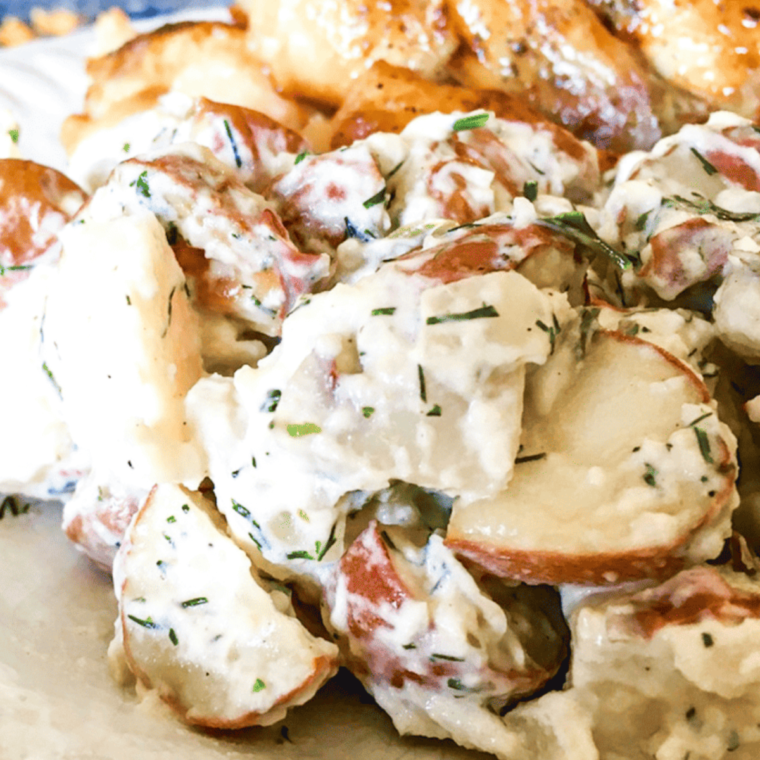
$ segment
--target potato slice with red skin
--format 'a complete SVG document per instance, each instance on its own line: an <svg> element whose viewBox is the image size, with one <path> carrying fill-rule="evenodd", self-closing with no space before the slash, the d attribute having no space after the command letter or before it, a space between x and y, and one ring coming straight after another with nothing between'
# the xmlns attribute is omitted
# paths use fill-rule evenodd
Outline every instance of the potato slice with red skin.
<svg viewBox="0 0 760 760"><path fill-rule="evenodd" d="M3 294L17 282L28 277L28 267L56 242L56 234L73 216L86 199L86 194L72 181L57 170L22 159L7 158L0 160L0 308L4 306Z"/></svg>
<svg viewBox="0 0 760 760"><path fill-rule="evenodd" d="M180 244L178 260L197 285L192 298L198 307L220 314L233 316L266 335L279 335L283 319L300 295L310 291L330 273L329 256L301 252L292 243L279 217L268 202L248 189L229 167L216 160L205 147L187 145L173 147L156 155L130 159L116 168L107 184L96 192L86 211L97 218L112 217L124 207L129 213L145 206L156 214L164 227L179 233L190 246Z"/></svg>
<svg viewBox="0 0 760 760"><path fill-rule="evenodd" d="M432 535L423 550L413 545L398 528L385 528L373 520L351 545L341 560L333 586L326 594L331 613L329 624L336 630L347 666L360 678L402 732L442 737L450 736L467 746L493 751L478 733L487 724L497 737L503 730L496 718L499 708L538 689L555 673L565 654L563 638L542 613L519 601L519 592L502 608L478 588L474 580L443 545L440 536ZM461 725L462 710L476 716L467 727ZM435 701L450 702L449 710L431 704Z"/></svg>
<svg viewBox="0 0 760 760"><path fill-rule="evenodd" d="M555 354L527 380L522 454L517 457L514 478L496 498L455 504L446 542L455 552L493 573L534 583L608 584L643 578L667 578L685 566L718 555L729 530L729 514L736 507L734 437L715 415L706 387L690 368L659 347L620 333L599 331L590 336L577 322L574 331L567 326L558 337Z"/></svg>
<svg viewBox="0 0 760 760"><path fill-rule="evenodd" d="M760 585L757 580L757 567L735 562L732 567L699 566L683 571L661 585L630 591L612 591L591 596L571 614L573 654L566 688L521 705L504 718L507 726L542 736L544 751L567 760L585 760L589 757L727 758L738 757L748 760L757 756L760 670L758 666L758 637L760 633Z"/></svg>
<svg viewBox="0 0 760 760"><path fill-rule="evenodd" d="M155 487L137 515L118 554L114 575L125 656L130 669L144 686L155 691L188 723L211 728L232 729L255 725L268 725L283 718L288 707L305 703L336 670L336 646L309 634L292 612L289 599L281 592L269 593L253 571L246 555L227 537L221 517L204 497L178 486L164 485Z"/></svg>

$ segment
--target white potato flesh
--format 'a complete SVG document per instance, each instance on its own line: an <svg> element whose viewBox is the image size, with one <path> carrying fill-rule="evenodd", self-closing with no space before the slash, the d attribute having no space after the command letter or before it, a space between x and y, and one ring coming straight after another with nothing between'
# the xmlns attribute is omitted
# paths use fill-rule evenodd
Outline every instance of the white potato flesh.
<svg viewBox="0 0 760 760"><path fill-rule="evenodd" d="M760 584L740 572L704 566L684 571L662 585L633 593L613 593L590 601L575 611L572 621L573 655L568 688L519 707L504 719L509 727L542 727L546 746L565 745L565 760L584 760L594 757L720 760L757 758L760 741L760 666ZM592 738L596 748L591 756L585 748ZM566 720L575 713L579 720Z"/></svg>
<svg viewBox="0 0 760 760"><path fill-rule="evenodd" d="M189 414L206 445L219 505L236 537L256 556L287 567L325 558L324 547L339 538L346 507L337 502L351 491L379 491L395 479L453 494L483 496L494 493L509 480L520 436L525 364L543 361L550 351L550 336L536 324L554 324L554 301L516 272L495 272L444 284L390 265L350 286L342 285L312 297L285 320L282 343L256 369L244 368L231 379L203 379L188 397ZM231 421L221 429L217 420Z"/></svg>
<svg viewBox="0 0 760 760"><path fill-rule="evenodd" d="M268 725L283 718L288 707L305 703L337 669L335 645L312 636L294 616L288 597L281 591L268 592L254 574L247 556L226 536L222 521L202 495L174 485L157 486L138 514L117 557L114 580L119 603L124 648L128 665L144 686L153 689L189 723L215 728L238 728L250 725Z"/></svg>
<svg viewBox="0 0 760 760"><path fill-rule="evenodd" d="M326 594L330 611L329 625L339 634L345 664L357 675L402 733L454 739L459 745L507 756L515 741L499 717L499 710L517 698L537 691L557 670L566 652L562 638L543 611L516 595L505 598L501 606L480 589L473 578L434 533L421 549L410 542L402 532L372 522L357 538L344 555Z"/></svg>
<svg viewBox="0 0 760 760"><path fill-rule="evenodd" d="M37 498L54 498L75 482L86 462L81 456L77 462L77 454L64 418L59 388L48 370L41 352L44 308L54 268L47 264L38 264L27 279L16 284L5 296L7 303L0 311L0 355L7 358L10 366L0 374L0 395L5 401L3 412L3 434L0 438L0 493L21 493Z"/></svg>
<svg viewBox="0 0 760 760"><path fill-rule="evenodd" d="M202 463L200 449L189 433L182 402L187 391L202 374L197 318L189 304L184 278L158 221L148 212L105 222L72 222L61 234L63 249L55 283L48 296L44 327L44 348L52 374L61 389L65 419L78 446L87 454L102 480L149 488L156 482L180 482L197 479Z"/></svg>
<svg viewBox="0 0 760 760"><path fill-rule="evenodd" d="M666 577L687 561L700 561L717 555L730 531L730 512L736 506L734 440L728 428L718 420L704 385L691 370L661 349L631 336L602 331L586 337L567 329L558 341L556 353L528 378L521 454L511 483L495 497L455 503L446 541L456 550L493 571L534 582L567 583L613 583L652 575ZM689 540L704 527L702 535L688 547Z"/></svg>

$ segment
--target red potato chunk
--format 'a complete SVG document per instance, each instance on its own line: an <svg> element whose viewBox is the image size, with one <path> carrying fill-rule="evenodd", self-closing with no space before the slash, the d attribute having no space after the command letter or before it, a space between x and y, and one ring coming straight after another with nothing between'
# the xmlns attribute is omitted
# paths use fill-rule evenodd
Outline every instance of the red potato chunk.
<svg viewBox="0 0 760 760"><path fill-rule="evenodd" d="M621 333L602 331L590 334L581 315L573 327L565 326L557 337L555 353L527 379L522 448L516 460L515 474L505 490L493 498L455 504L446 542L454 551L494 573L535 583L606 584L649 577L666 578L684 566L718 555L730 528L729 515L736 506L734 437L717 417L704 384L692 371L661 348Z"/></svg>
<svg viewBox="0 0 760 760"><path fill-rule="evenodd" d="M212 728L231 729L254 725L268 725L284 718L287 708L307 702L336 669L336 646L310 635L293 614L288 597L280 591L269 591L251 568L249 559L225 534L223 521L204 497L178 486L156 486L133 522L115 564L115 586L120 605L119 620L126 659L130 669L145 687L155 690L187 723Z"/></svg>
<svg viewBox="0 0 760 760"><path fill-rule="evenodd" d="M498 716L500 710L519 697L534 692L553 675L565 655L562 635L543 614L521 599L519 590L506 591L503 608L489 597L443 545L440 537L432 535L423 549L412 545L398 528L386 528L372 520L341 559L334 586L327 595L330 612L329 624L337 631L345 662L390 715L400 732L452 738L466 746L492 751L490 744L499 738L508 746L509 740Z"/></svg>

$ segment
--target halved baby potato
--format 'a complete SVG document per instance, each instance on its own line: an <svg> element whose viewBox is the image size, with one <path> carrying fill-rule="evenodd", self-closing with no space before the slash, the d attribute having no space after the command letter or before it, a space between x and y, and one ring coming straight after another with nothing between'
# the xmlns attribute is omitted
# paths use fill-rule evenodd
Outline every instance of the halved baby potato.
<svg viewBox="0 0 760 760"><path fill-rule="evenodd" d="M441 738L452 738L461 745L507 757L515 737L504 726L500 714L506 705L535 692L555 674L566 654L565 629L547 614L548 601L539 589L500 586L499 603L481 589L436 533L421 548L412 543L402 528L385 526L373 521L352 544L339 563L334 589L327 593L331 627L337 632L345 664L350 668L391 717L399 732Z"/></svg>
<svg viewBox="0 0 760 760"><path fill-rule="evenodd" d="M116 559L115 578L126 663L145 688L153 689L188 723L213 728L235 729L253 725L268 725L282 719L289 707L306 703L337 670L335 645L312 636L295 617L288 596L282 591L268 591L252 569L248 558L224 533L223 521L203 495L172 485L157 485L140 510Z"/></svg>
<svg viewBox="0 0 760 760"><path fill-rule="evenodd" d="M534 583L606 584L649 577L666 578L689 564L717 556L730 530L730 513L736 507L734 439L727 427L719 421L705 386L690 368L659 347L619 332L590 329L592 310L581 310L573 323L555 335L555 351L544 366L537 368L527 380L522 445L511 483L495 497L455 504L446 543L459 554L494 573Z"/></svg>

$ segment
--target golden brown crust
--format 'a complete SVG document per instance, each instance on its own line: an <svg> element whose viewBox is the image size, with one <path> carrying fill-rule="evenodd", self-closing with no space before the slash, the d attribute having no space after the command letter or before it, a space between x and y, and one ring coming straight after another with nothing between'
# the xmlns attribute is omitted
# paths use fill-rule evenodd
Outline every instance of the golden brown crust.
<svg viewBox="0 0 760 760"><path fill-rule="evenodd" d="M321 0L282 0L276 4L269 0L244 0L239 4L249 16L251 39L256 51L270 67L278 87L288 95L314 99L333 106L340 106L347 83L379 59L420 72L425 78L438 79L457 45L457 40L449 20L445 0L389 0L383 3L348 0L326 3Z"/></svg>
<svg viewBox="0 0 760 760"><path fill-rule="evenodd" d="M312 114L312 109L281 97L274 89L259 58L251 52L245 27L219 22L183 22L166 25L153 32L139 35L113 52L88 60L87 73L92 81L86 95L83 113L69 117L62 128L62 140L69 155L82 140L99 130L109 128L128 116L154 107L160 96L171 90L257 110L292 129L299 130Z"/></svg>

